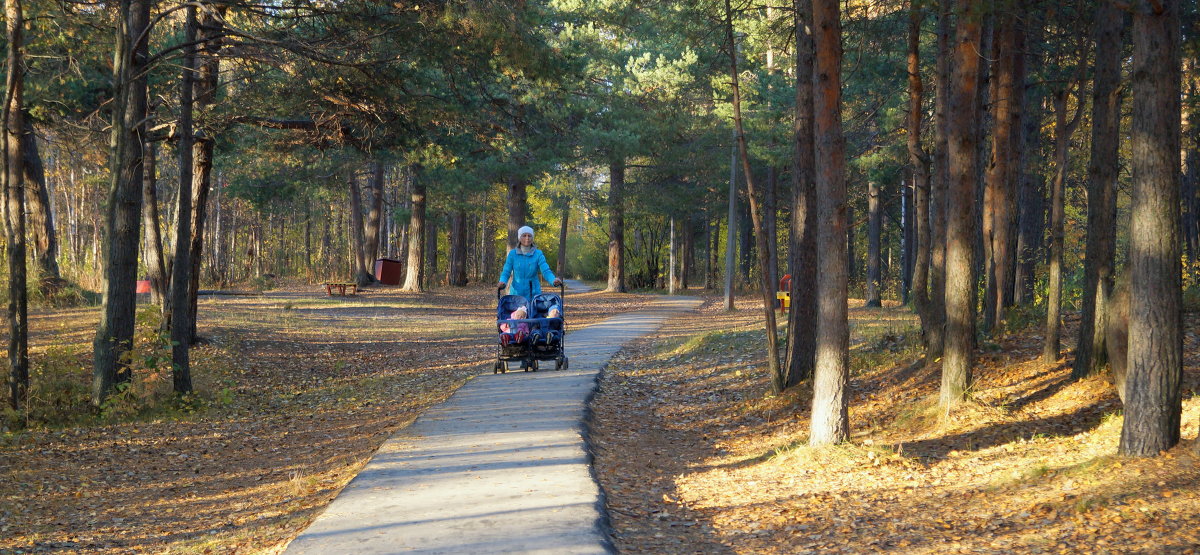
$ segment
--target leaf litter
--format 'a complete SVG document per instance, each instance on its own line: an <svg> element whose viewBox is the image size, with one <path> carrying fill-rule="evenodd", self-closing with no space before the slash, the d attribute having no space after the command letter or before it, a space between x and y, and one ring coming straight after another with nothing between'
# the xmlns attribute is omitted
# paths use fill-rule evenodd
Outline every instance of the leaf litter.
<svg viewBox="0 0 1200 555"><path fill-rule="evenodd" d="M1037 330L1019 331L997 338L995 347L979 353L969 402L944 415L935 407L940 376L937 362L927 365L921 359L914 318L904 307L852 308L852 376L849 384L851 440L846 445L807 447L809 388L806 383L776 396L770 393L759 304L739 299L737 312L723 312L720 299L708 298L701 309L628 346L607 366L592 405L589 426L597 476L605 493L616 548L629 553L866 553L886 550L919 553L1071 553L1080 551L1194 553L1200 543L1200 463L1193 451L1200 415L1197 316L1186 314L1183 444L1158 458L1136 459L1115 456L1121 427L1121 404L1104 375L1071 383L1069 358L1048 366L1040 362L1041 345ZM1068 348L1079 318L1075 316L1063 332Z"/></svg>

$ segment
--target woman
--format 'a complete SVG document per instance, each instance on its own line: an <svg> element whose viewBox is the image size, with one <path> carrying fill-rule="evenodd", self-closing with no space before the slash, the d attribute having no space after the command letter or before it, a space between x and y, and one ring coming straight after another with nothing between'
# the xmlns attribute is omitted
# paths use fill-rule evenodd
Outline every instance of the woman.
<svg viewBox="0 0 1200 555"><path fill-rule="evenodd" d="M563 282L553 274L548 265L545 255L533 245L534 232L530 226L522 226L518 231L518 246L508 252L505 263L498 281L498 290L506 287L510 275L512 282L509 294L521 295L527 299L531 299L542 291L538 274L557 287Z"/></svg>

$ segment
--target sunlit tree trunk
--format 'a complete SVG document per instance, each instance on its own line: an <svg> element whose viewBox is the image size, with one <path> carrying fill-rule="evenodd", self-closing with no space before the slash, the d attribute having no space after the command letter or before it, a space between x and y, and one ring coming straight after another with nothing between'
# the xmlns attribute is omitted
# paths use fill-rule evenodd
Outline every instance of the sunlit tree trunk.
<svg viewBox="0 0 1200 555"><path fill-rule="evenodd" d="M195 85L196 46L186 46L184 51L180 93L180 113L178 123L179 184L177 198L174 259L172 264L170 310L166 316L170 322L172 346L173 388L177 393L186 393L192 390L189 349L195 325L195 314L187 308L190 297L193 271L191 241L192 201L188 192L193 182L194 126L193 114ZM185 44L192 45L198 33L197 9L194 5L186 9L185 24Z"/></svg>
<svg viewBox="0 0 1200 555"><path fill-rule="evenodd" d="M881 252L882 212L880 204L880 189L876 180L870 180L868 184L868 238L867 261L866 300L865 306L870 307L882 307L881 300L882 276L881 269Z"/></svg>
<svg viewBox="0 0 1200 555"><path fill-rule="evenodd" d="M460 208L451 215L450 225L449 258L447 281L448 285L460 287L467 285L467 256L468 234L467 218L465 210Z"/></svg>
<svg viewBox="0 0 1200 555"><path fill-rule="evenodd" d="M43 295L48 295L63 285L57 259L59 250L50 198L47 186L43 162L38 147L32 119L25 108L22 116L24 131L21 136L24 162L24 185L27 216L27 230L33 250L33 258L37 272L38 286Z"/></svg>
<svg viewBox="0 0 1200 555"><path fill-rule="evenodd" d="M946 242L946 324L940 402L942 407L949 407L961 401L972 380L972 372L975 324L974 289L974 240L977 145L976 124L981 34L979 15L973 0L957 0L958 14L953 63L954 71L949 93L948 150L949 181L947 191Z"/></svg>
<svg viewBox="0 0 1200 555"><path fill-rule="evenodd" d="M567 249L567 240L571 198L566 196L561 207L560 223L558 233L558 245L555 275L562 277L566 275Z"/></svg>
<svg viewBox="0 0 1200 555"><path fill-rule="evenodd" d="M775 298L773 283L774 278L770 273L770 251L768 246L767 232L764 226L763 207L759 205L758 195L752 173L748 148L742 119L739 80L735 41L730 0L725 0L726 28L726 39L730 49L730 72L732 85L734 122L737 133L737 140L743 174L745 178L755 239L765 324L768 365L774 391L778 392L784 390L786 377L781 370L777 343L778 339L774 308Z"/></svg>
<svg viewBox="0 0 1200 555"><path fill-rule="evenodd" d="M817 445L843 442L849 438L848 401L846 389L849 371L846 242L848 222L845 178L844 141L841 120L841 32L839 0L814 0L813 5L813 33L815 49L813 92L815 179L817 211L822 220L818 230L818 263L820 271L816 280L819 325L817 332L810 433L810 444Z"/></svg>
<svg viewBox="0 0 1200 555"><path fill-rule="evenodd" d="M364 268L366 272L368 284L374 281L373 273L374 263L379 256L381 223L383 216L385 178L385 166L381 163L376 161L371 164L372 174L368 184L371 192L371 201L365 224L364 237Z"/></svg>
<svg viewBox="0 0 1200 555"><path fill-rule="evenodd" d="M411 214L408 228L405 282L401 290L411 292L421 292L424 284L424 249L426 226L426 188L421 168L414 165L410 188L411 208Z"/></svg>
<svg viewBox="0 0 1200 555"><path fill-rule="evenodd" d="M1055 131L1055 176L1052 184L1050 214L1050 235L1046 326L1044 339L1042 361L1051 364L1059 359L1061 348L1061 319L1062 273L1064 241L1064 198L1070 140L1080 121L1082 106L1077 105L1072 119L1068 121L1068 96L1073 93L1066 89L1060 89L1054 92L1054 107L1056 120Z"/></svg>
<svg viewBox="0 0 1200 555"><path fill-rule="evenodd" d="M791 387L811 377L815 363L818 316L816 283L818 274L817 257L817 213L814 168L813 101L814 49L812 31L812 0L793 0L796 61L796 98L793 128L794 151L792 169L792 231L789 245L790 267L792 279L789 292L791 305L788 320L786 359L784 365L787 373L786 386Z"/></svg>
<svg viewBox="0 0 1200 555"><path fill-rule="evenodd" d="M913 209L915 232L915 249L913 255L912 296L914 307L921 321L921 328L926 331L931 324L929 293L929 270L931 249L930 218L930 189L929 158L921 145L924 88L920 68L920 29L924 14L919 4L912 0L910 7L907 68L909 89L909 108L907 116L907 145L910 165L912 169Z"/></svg>
<svg viewBox="0 0 1200 555"><path fill-rule="evenodd" d="M948 123L951 73L951 60L954 51L951 44L953 35L952 16L952 0L941 0L937 29L937 53L935 83L935 146L930 201L931 251L929 316L925 330L926 360L932 362L943 355L946 320L946 261L947 213L949 190Z"/></svg>
<svg viewBox="0 0 1200 555"><path fill-rule="evenodd" d="M1182 364L1180 246L1179 222L1180 212L1180 9L1178 0L1134 1L1133 35L1132 192L1129 267L1131 289L1129 323L1128 367L1125 412L1119 450L1124 455L1153 456L1176 445L1180 440Z"/></svg>
<svg viewBox="0 0 1200 555"><path fill-rule="evenodd" d="M352 171L347 179L347 186L349 194L349 240L351 244L352 262L352 273L354 281L360 286L370 284L370 277L366 262L364 224L362 212L362 194L356 177Z"/></svg>
<svg viewBox="0 0 1200 555"><path fill-rule="evenodd" d="M144 263L147 268L151 289L152 302L162 307L164 316L169 315L168 302L169 286L160 225L161 221L158 205L159 201L157 193L157 155L155 143L148 140L144 146L145 161L142 192L144 208L143 217L145 250ZM169 322L164 318L163 329L169 329Z"/></svg>
<svg viewBox="0 0 1200 555"><path fill-rule="evenodd" d="M517 232L520 227L527 225L527 182L524 178L510 177L508 181L508 195L507 199L508 215L508 250L515 248L518 242Z"/></svg>
<svg viewBox="0 0 1200 555"><path fill-rule="evenodd" d="M1089 161L1087 242L1084 268L1085 274L1080 325L1072 377L1078 379L1098 371L1105 363L1106 300L1112 291L1116 233L1116 187L1118 172L1121 54L1123 38L1124 16L1110 0L1102 0L1096 18L1095 74L1093 91L1091 156Z"/></svg>

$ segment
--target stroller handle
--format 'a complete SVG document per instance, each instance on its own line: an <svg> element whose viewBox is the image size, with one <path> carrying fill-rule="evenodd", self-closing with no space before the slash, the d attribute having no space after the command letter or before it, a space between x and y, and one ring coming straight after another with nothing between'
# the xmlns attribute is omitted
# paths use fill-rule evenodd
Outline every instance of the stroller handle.
<svg viewBox="0 0 1200 555"><path fill-rule="evenodd" d="M565 297L565 281L560 280L559 289L560 287L560 297ZM497 287L496 292L496 299L499 300L502 296L502 291L508 285Z"/></svg>

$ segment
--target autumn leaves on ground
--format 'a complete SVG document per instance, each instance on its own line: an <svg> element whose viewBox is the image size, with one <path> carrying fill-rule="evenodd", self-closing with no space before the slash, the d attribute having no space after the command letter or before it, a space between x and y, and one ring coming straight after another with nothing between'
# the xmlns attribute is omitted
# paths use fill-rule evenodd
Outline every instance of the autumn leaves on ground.
<svg viewBox="0 0 1200 555"><path fill-rule="evenodd" d="M939 369L920 360L914 320L905 308L852 309L851 444L821 449L806 448L808 390L770 396L762 348L761 313L748 295L730 315L711 297L702 308L627 347L605 370L588 425L616 546L622 552L932 552L1187 551L1200 543L1199 463L1190 452L1199 418L1196 318L1186 314L1184 444L1163 457L1141 460L1115 457L1121 405L1103 376L1070 383L1067 361L1044 366L1035 325L984 342L970 403L947 415L935 410ZM278 551L320 512L385 439L473 376L491 369L493 298L485 288L443 289L416 295L378 287L357 297L330 299L300 285L256 296L211 296L202 302L200 330L209 341L194 354L200 395L182 402L157 401L153 394L170 386L145 332L135 385L99 417L73 404L86 393L93 310L47 311L34 317L35 388L47 410L78 416L0 436L0 552L97 552L268 553ZM569 323L576 328L645 304L643 295L569 294Z"/></svg>

